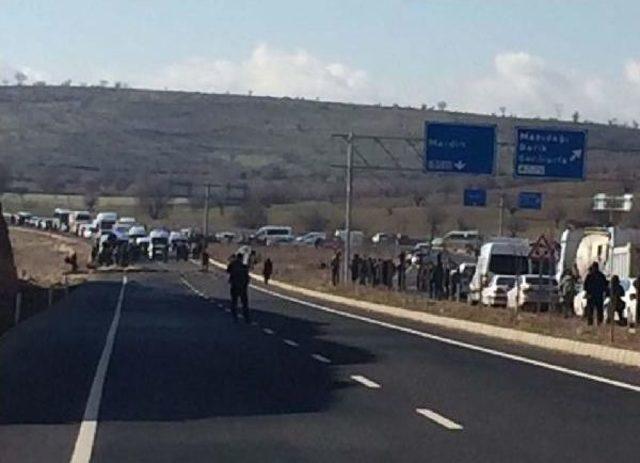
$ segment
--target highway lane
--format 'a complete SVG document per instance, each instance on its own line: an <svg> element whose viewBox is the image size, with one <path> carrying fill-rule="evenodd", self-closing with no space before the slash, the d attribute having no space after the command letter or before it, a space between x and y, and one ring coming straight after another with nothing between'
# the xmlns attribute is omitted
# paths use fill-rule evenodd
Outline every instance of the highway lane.
<svg viewBox="0 0 640 463"><path fill-rule="evenodd" d="M321 311L252 290L256 325L234 324L225 308L228 303L225 277L218 273L202 275L189 264L170 264L171 273L130 275L104 386L91 461L355 461L565 461L637 461L638 449L633 443L640 427L640 394L441 343ZM82 289L61 307L31 319L0 342L2 404L18 399L1 420L0 446L13 449L2 461L70 461L92 380L116 305L119 282L108 282L96 289ZM28 386L34 373L41 387L32 390ZM48 400L36 399L49 391ZM175 269L184 273L185 283Z"/></svg>

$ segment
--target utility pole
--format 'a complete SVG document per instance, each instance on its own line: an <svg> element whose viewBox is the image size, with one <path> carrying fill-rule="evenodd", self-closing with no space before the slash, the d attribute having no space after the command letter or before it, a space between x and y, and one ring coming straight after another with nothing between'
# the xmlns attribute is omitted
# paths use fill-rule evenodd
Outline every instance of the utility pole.
<svg viewBox="0 0 640 463"><path fill-rule="evenodd" d="M504 209L505 197L504 193L500 192L499 209L499 219L498 236L503 236L504 228Z"/></svg>
<svg viewBox="0 0 640 463"><path fill-rule="evenodd" d="M211 184L207 183L205 186L205 202L204 207L203 228L203 232L205 243L206 245L209 229L209 208L210 192Z"/></svg>
<svg viewBox="0 0 640 463"><path fill-rule="evenodd" d="M347 284L349 277L349 268L351 257L351 226L352 204L353 165L353 141L354 137L352 132L350 132L347 138L347 152L346 175L346 195L345 218L345 253L343 257L343 278L344 284Z"/></svg>

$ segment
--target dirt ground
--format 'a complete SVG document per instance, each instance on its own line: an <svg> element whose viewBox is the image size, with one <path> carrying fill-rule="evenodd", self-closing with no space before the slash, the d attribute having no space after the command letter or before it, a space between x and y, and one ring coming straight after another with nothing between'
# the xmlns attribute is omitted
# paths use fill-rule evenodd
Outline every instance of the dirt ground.
<svg viewBox="0 0 640 463"><path fill-rule="evenodd" d="M90 256L90 248L88 244L74 239L70 237L56 236L38 232L33 230L11 227L9 231L19 278L23 280L28 280L34 284L43 287L52 286L63 283L66 275L70 283L83 279L87 273L86 264ZM79 272L73 275L69 274L70 266L64 263L64 258L72 253L76 251L79 268Z"/></svg>
<svg viewBox="0 0 640 463"><path fill-rule="evenodd" d="M333 254L332 250L307 247L284 246L280 247L255 247L259 261L254 270L259 274L263 268L261 262L269 256L274 264L274 279L311 289L367 301L450 317L576 340L636 350L640 350L640 332L633 334L628 332L626 327L615 327L613 344L611 341L610 326L588 327L585 320L576 317L565 319L560 314L547 312L540 313L524 312L515 313L504 308L487 308L454 301L437 301L431 300L417 293L403 293L358 285L333 287L330 283L329 263ZM237 245L214 244L209 249L211 257L224 261L237 249Z"/></svg>

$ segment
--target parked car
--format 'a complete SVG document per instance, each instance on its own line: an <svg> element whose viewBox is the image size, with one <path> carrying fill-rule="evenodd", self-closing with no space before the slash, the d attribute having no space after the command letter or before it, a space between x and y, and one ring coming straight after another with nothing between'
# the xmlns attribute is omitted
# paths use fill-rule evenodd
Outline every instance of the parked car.
<svg viewBox="0 0 640 463"><path fill-rule="evenodd" d="M303 245L318 246L327 239L326 233L322 232L309 232L305 234L300 236L295 239L295 244L299 245Z"/></svg>
<svg viewBox="0 0 640 463"><path fill-rule="evenodd" d="M223 231L225 232L218 232L214 234L215 239L219 241L219 242L228 243L232 243L236 238L237 234L233 232L227 231Z"/></svg>
<svg viewBox="0 0 640 463"><path fill-rule="evenodd" d="M559 303L559 291L558 284L554 277L544 276L540 277L539 275L527 274L529 275L521 275L512 289L507 292L507 307L515 309L516 307L523 308L534 306L540 303L543 308L548 308L549 304L554 305Z"/></svg>
<svg viewBox="0 0 640 463"><path fill-rule="evenodd" d="M507 294L510 289L514 287L516 279L516 277L508 275L494 275L487 286L481 291L481 303L486 306L507 306Z"/></svg>
<svg viewBox="0 0 640 463"><path fill-rule="evenodd" d="M396 239L396 238L393 234L381 232L377 232L379 233L374 234L371 240L373 244L386 244L395 243Z"/></svg>
<svg viewBox="0 0 640 463"><path fill-rule="evenodd" d="M294 238L292 227L286 226L264 226L257 230L255 234L253 234L252 241L258 244L269 246L274 244L290 242L294 240Z"/></svg>

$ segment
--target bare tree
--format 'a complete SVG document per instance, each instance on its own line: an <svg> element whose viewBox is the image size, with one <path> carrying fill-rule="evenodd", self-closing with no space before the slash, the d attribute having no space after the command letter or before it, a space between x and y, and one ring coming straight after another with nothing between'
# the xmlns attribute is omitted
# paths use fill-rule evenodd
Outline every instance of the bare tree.
<svg viewBox="0 0 640 463"><path fill-rule="evenodd" d="M444 195L446 201L448 201L450 197L451 194L455 191L456 187L456 185L449 179L443 179L442 185L441 187L441 191Z"/></svg>
<svg viewBox="0 0 640 463"><path fill-rule="evenodd" d="M437 103L437 107L440 111L444 111L447 107L447 102L445 101L440 101Z"/></svg>
<svg viewBox="0 0 640 463"><path fill-rule="evenodd" d="M523 219L515 215L511 215L509 219L507 224L507 228L513 238L519 234L519 233L523 233L527 230L528 226L527 222Z"/></svg>
<svg viewBox="0 0 640 463"><path fill-rule="evenodd" d="M329 223L329 219L316 208L311 208L306 213L301 216L301 221L306 230L311 231L321 231L325 230Z"/></svg>
<svg viewBox="0 0 640 463"><path fill-rule="evenodd" d="M578 111L575 111L572 116L572 119L574 123L578 123L580 119L580 115Z"/></svg>
<svg viewBox="0 0 640 463"><path fill-rule="evenodd" d="M445 211L436 206L430 206L426 208L426 213L425 217L427 226L430 234L430 238L433 239L438 231L439 231L442 224L446 219L446 215Z"/></svg>
<svg viewBox="0 0 640 463"><path fill-rule="evenodd" d="M148 214L151 219L156 220L164 216L169 205L170 197L170 189L167 183L157 178L153 178L147 175L141 179L137 188L136 195L139 206Z"/></svg>
<svg viewBox="0 0 640 463"><path fill-rule="evenodd" d="M504 106L500 106L499 109L500 112L502 117L505 117L506 115L507 108Z"/></svg>
<svg viewBox="0 0 640 463"><path fill-rule="evenodd" d="M22 86L28 79L28 77L25 73L21 71L17 71L14 75L15 80L18 86Z"/></svg>
<svg viewBox="0 0 640 463"><path fill-rule="evenodd" d="M93 212L97 205L99 198L99 182L89 182L84 185L84 189L83 200L86 207L89 211Z"/></svg>
<svg viewBox="0 0 640 463"><path fill-rule="evenodd" d="M236 225L240 227L249 228L255 228L265 224L267 221L267 210L265 206L256 200L250 200L252 201L245 202L234 214L233 218Z"/></svg>
<svg viewBox="0 0 640 463"><path fill-rule="evenodd" d="M458 216L456 220L456 226L458 230L468 230L471 228L470 227L464 216Z"/></svg>
<svg viewBox="0 0 640 463"><path fill-rule="evenodd" d="M557 204L551 208L548 212L548 218L553 221L555 229L559 229L561 224L567 219L568 214L566 209L562 204Z"/></svg>

